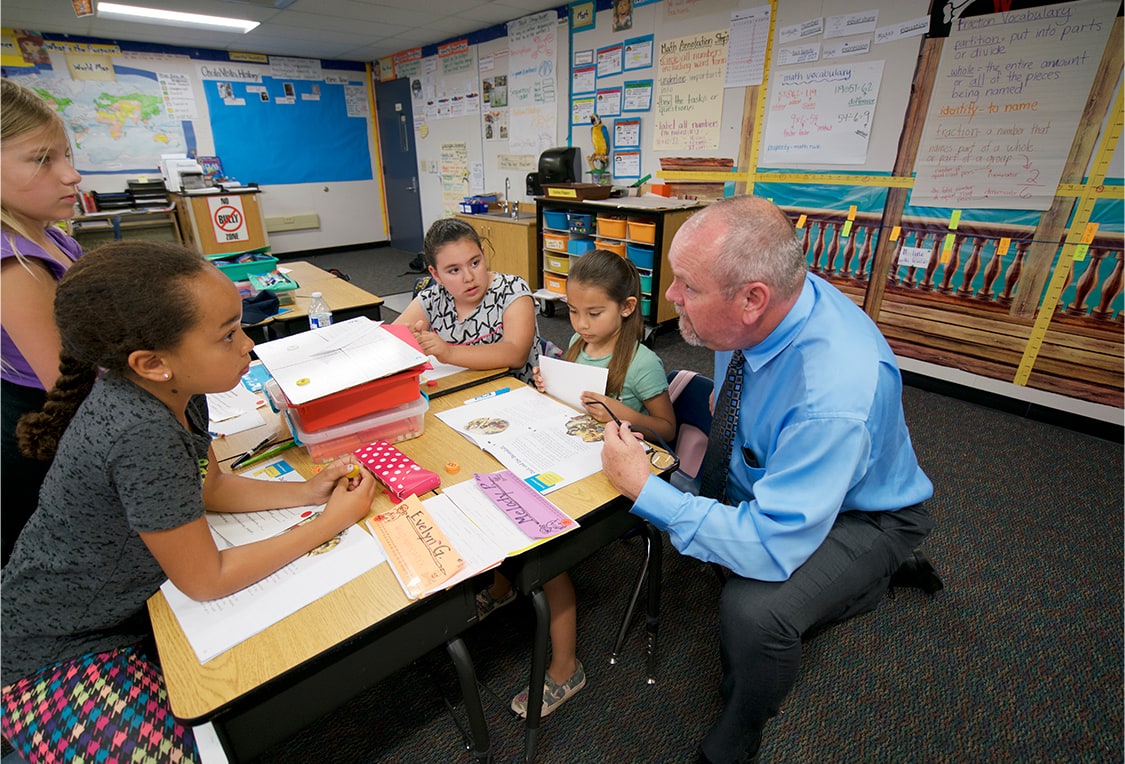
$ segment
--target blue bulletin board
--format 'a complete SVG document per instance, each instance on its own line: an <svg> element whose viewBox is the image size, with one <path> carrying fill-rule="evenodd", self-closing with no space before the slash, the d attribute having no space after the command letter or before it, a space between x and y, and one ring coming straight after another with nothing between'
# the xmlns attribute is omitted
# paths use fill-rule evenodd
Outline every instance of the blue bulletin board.
<svg viewBox="0 0 1125 764"><path fill-rule="evenodd" d="M372 180L367 121L361 117L349 117L344 85L304 80L280 80L264 76L260 85L207 79L204 83L216 153L222 158L225 174L240 181L267 184L284 184ZM229 99L220 94L220 86L228 89ZM262 87L268 100L262 97Z"/></svg>

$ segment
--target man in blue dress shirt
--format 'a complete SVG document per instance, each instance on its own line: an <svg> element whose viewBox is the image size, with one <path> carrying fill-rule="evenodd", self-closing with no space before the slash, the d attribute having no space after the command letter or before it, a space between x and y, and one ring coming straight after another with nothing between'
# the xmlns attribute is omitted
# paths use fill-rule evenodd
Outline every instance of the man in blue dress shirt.
<svg viewBox="0 0 1125 764"><path fill-rule="evenodd" d="M741 373L740 399L730 406L734 433L729 455L716 460L725 482L707 496L681 492L651 473L646 455L627 425L607 424L602 467L613 484L636 503L632 511L666 532L679 552L731 569L719 603L724 709L700 745L701 760L715 764L756 761L764 724L776 714L798 675L803 633L875 608L892 582L936 591L942 585L926 559L914 550L934 526L923 504L933 493L932 484L918 465L903 416L900 373L892 352L874 323L845 294L807 270L806 258L791 222L775 204L759 197L736 197L711 205L688 220L676 234L668 255L674 279L666 294L680 315L680 331L688 342L716 350L716 402L726 402L719 388L729 373ZM724 412L716 410L710 439L715 442Z"/></svg>

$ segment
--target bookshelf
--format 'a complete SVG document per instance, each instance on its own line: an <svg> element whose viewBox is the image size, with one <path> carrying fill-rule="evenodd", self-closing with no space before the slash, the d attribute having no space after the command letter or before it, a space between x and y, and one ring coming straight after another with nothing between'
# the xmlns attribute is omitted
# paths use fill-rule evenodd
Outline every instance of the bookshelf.
<svg viewBox="0 0 1125 764"><path fill-rule="evenodd" d="M174 202L166 206L150 208L131 208L89 213L77 216L69 221L69 232L86 251L101 244L120 239L133 238L168 241L183 243Z"/></svg>

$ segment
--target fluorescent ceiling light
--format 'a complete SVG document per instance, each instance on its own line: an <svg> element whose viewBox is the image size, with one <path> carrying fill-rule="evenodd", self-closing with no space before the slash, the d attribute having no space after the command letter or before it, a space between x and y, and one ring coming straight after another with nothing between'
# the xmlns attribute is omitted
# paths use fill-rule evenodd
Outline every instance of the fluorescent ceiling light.
<svg viewBox="0 0 1125 764"><path fill-rule="evenodd" d="M99 2L97 6L97 17L125 21L195 27L205 29L246 33L259 26L260 22L247 20L125 5L115 3Z"/></svg>

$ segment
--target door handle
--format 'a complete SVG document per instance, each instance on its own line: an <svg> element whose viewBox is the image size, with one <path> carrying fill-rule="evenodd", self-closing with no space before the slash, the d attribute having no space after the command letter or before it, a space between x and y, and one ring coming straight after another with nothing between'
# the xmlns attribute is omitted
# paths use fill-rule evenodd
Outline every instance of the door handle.
<svg viewBox="0 0 1125 764"><path fill-rule="evenodd" d="M411 183L407 190L417 192L418 191L417 182L417 176L412 176Z"/></svg>

